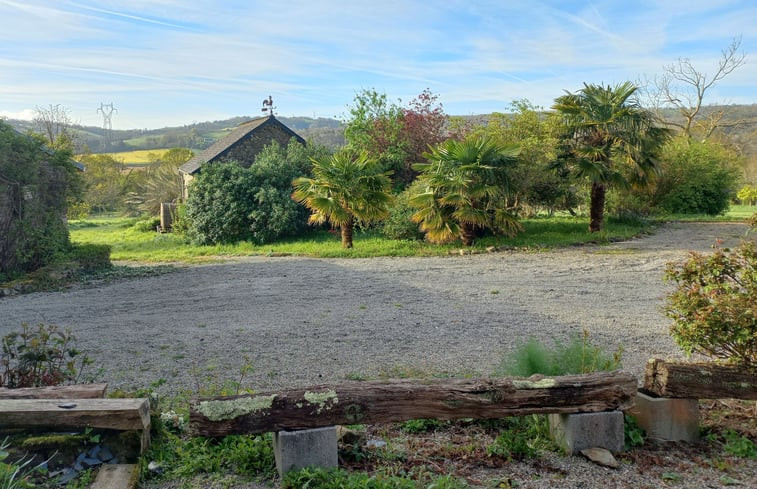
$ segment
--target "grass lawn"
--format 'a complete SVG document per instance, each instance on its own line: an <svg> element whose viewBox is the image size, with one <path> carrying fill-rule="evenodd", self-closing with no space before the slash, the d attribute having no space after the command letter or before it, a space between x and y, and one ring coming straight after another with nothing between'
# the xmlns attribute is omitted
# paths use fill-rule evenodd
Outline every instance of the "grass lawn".
<svg viewBox="0 0 757 489"><path fill-rule="evenodd" d="M130 260L142 262L199 262L222 259L226 257L260 255L289 255L319 257L429 256L445 255L460 249L459 243L444 245L434 245L421 241L403 241L386 239L375 231L356 232L353 250L342 250L338 233L323 231L314 231L295 237L283 239L275 243L258 245L248 242L226 245L202 246L190 244L184 237L172 234L159 234L152 231L139 231L138 219L118 217L99 217L70 223L71 240L76 243L109 244L112 248L112 259L117 260ZM605 242L629 238L645 230L645 224L640 222L622 223L608 218L604 232L596 234L588 233L588 218L552 217L523 220L525 231L514 238L498 237L487 237L479 240L472 250L482 251L489 247L501 247L531 249L546 249L590 242Z"/></svg>

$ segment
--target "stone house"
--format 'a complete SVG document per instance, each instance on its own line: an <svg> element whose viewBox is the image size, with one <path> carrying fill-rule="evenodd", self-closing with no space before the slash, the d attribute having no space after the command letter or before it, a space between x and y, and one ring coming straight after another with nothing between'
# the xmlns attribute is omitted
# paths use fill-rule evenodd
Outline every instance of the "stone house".
<svg viewBox="0 0 757 489"><path fill-rule="evenodd" d="M182 198L187 199L189 191L189 185L196 175L200 172L203 165L215 162L235 161L247 168L252 165L256 156L264 147L275 140L282 146L287 146L292 138L305 145L305 140L277 119L272 114L250 120L241 124L230 133L179 167L179 171L182 179Z"/></svg>

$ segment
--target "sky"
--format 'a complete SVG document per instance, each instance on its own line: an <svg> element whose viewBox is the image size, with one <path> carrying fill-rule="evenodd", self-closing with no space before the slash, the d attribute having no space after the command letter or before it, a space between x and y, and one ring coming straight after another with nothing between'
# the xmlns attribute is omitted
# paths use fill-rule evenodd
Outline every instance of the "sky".
<svg viewBox="0 0 757 489"><path fill-rule="evenodd" d="M640 82L663 74L665 65L687 57L700 72L713 74L722 50L739 36L747 63L710 89L706 103L757 104L757 0L356 0L220 1L198 0L0 0L0 117L31 119L37 107L61 104L76 124L103 126L102 104L114 104L111 119L113 129L159 128L239 116L260 116L263 98L273 97L276 115L345 118L357 92L370 88L387 95L389 100L405 104L427 88L437 95L447 114L464 115L506 111L513 100L527 99L537 106L548 107L566 90L577 91L584 83L615 84L627 81Z"/></svg>

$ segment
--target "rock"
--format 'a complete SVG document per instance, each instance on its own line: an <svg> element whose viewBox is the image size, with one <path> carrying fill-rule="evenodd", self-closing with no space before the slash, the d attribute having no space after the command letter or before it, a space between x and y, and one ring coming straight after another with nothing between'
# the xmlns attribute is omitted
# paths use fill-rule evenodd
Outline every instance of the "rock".
<svg viewBox="0 0 757 489"><path fill-rule="evenodd" d="M83 459L82 464L85 468L88 468L100 465L103 463L100 459L96 458L92 458L86 457L88 458Z"/></svg>
<svg viewBox="0 0 757 489"><path fill-rule="evenodd" d="M111 451L106 447L102 447L97 456L101 461L106 462L112 460L114 456L113 455Z"/></svg>
<svg viewBox="0 0 757 489"><path fill-rule="evenodd" d="M616 459L613 456L611 452L603 448L590 448L581 450L581 454L591 461L599 465L611 468L617 468L620 466Z"/></svg>
<svg viewBox="0 0 757 489"><path fill-rule="evenodd" d="M57 481L57 485L64 485L72 480L78 475L76 471L70 468L66 468L62 471L63 473Z"/></svg>
<svg viewBox="0 0 757 489"><path fill-rule="evenodd" d="M342 426L337 426L337 438L341 443L354 446L359 446L366 442L366 434L365 430L355 430Z"/></svg>
<svg viewBox="0 0 757 489"><path fill-rule="evenodd" d="M91 458L99 458L98 456L100 452L102 449L101 445L98 444L91 448L88 452L88 457Z"/></svg>
<svg viewBox="0 0 757 489"><path fill-rule="evenodd" d="M154 461L150 461L148 465L148 470L153 473L155 474L159 474L163 472L163 466L159 463Z"/></svg>
<svg viewBox="0 0 757 489"><path fill-rule="evenodd" d="M382 448L386 446L387 444L385 441L376 439L368 439L366 443L366 447L373 448Z"/></svg>

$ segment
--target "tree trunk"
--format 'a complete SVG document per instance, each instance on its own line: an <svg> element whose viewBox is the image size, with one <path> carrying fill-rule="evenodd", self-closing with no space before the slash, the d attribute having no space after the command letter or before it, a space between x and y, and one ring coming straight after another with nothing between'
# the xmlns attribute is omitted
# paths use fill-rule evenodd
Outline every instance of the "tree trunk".
<svg viewBox="0 0 757 489"><path fill-rule="evenodd" d="M603 227L606 190L606 188L604 184L593 182L591 190L590 213L590 220L589 231L592 233L601 231Z"/></svg>
<svg viewBox="0 0 757 489"><path fill-rule="evenodd" d="M660 397L703 399L734 398L749 400L757 400L757 375L756 371L729 365L721 365L710 363L669 363L659 359L652 359L647 364L645 369L644 390Z"/></svg>
<svg viewBox="0 0 757 489"><path fill-rule="evenodd" d="M346 249L351 249L353 246L354 218L350 217L348 221L340 227L341 233L341 237L342 247Z"/></svg>
<svg viewBox="0 0 757 489"><path fill-rule="evenodd" d="M486 419L531 414L597 412L630 408L637 389L637 382L634 376L621 372L599 373L548 378L536 375L531 378L400 380L361 382L350 382L338 385L325 385L245 396L239 396L191 401L190 420L193 433L208 436L220 436L237 433L259 433L283 430L305 429L344 424L367 424L404 421L409 419L428 418L447 420L466 418Z"/></svg>
<svg viewBox="0 0 757 489"><path fill-rule="evenodd" d="M472 246L475 240L476 236L476 228L474 224L466 222L460 222L460 235L463 246L467 247Z"/></svg>

